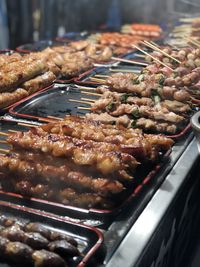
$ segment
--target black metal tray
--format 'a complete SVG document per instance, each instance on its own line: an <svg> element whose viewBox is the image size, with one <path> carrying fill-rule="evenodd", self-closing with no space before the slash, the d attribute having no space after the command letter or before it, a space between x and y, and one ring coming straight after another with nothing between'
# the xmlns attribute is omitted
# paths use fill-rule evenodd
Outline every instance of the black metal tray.
<svg viewBox="0 0 200 267"><path fill-rule="evenodd" d="M84 32L68 32L64 34L64 35L60 37L56 37L55 40L59 42L65 43L66 42L73 41L77 41L86 39L91 33L87 31L82 31Z"/></svg>
<svg viewBox="0 0 200 267"><path fill-rule="evenodd" d="M30 119L37 122L41 118L45 118L50 115L57 117L63 117L68 114L72 114L83 115L85 112L80 112L76 110L77 103L68 102L70 98L76 99L80 97L80 93L78 89L71 85L67 85L63 86L59 85L55 85L47 91L40 92L31 97L26 98L25 101L20 101L10 108L9 113L14 117Z"/></svg>
<svg viewBox="0 0 200 267"><path fill-rule="evenodd" d="M106 67L100 67L94 68L91 70L85 72L74 79L74 82L79 85L90 86L96 86L101 85L101 84L91 80L89 79L94 76L99 74L102 75L111 75L117 72L123 71L123 72L127 73L129 72L140 73L141 68L137 66L129 65L120 65L116 66L111 66L110 68ZM99 79L104 79L104 77L103 77Z"/></svg>
<svg viewBox="0 0 200 267"><path fill-rule="evenodd" d="M56 46L60 45L64 45L68 42L67 41L61 42L54 40L56 41L52 40L42 40L34 43L30 43L18 46L16 49L17 52L24 53L36 52L41 51L48 47Z"/></svg>
<svg viewBox="0 0 200 267"><path fill-rule="evenodd" d="M87 209L83 208L79 208L74 206L65 205L58 203L54 201L50 201L37 198L22 197L22 195L11 192L4 191L0 190L0 200L1 200L17 204L23 206L27 206L34 209L42 210L63 216L68 218L72 218L76 220L75 221L95 226L98 226L105 229L116 219L116 215L127 210L129 206L135 207L135 212L137 215L139 210L140 212L146 204L146 196L152 196L155 192L160 184L165 178L165 173L168 172L168 164L165 163L171 160L169 156L170 150L166 155L162 155L159 163L151 165L147 165L143 165L138 169L134 175L134 180L129 189L128 189L124 198L115 208L106 210L94 208ZM24 130L24 127L18 125L14 122L6 121L1 119L1 124L0 128L1 132L8 133L8 130ZM0 147L3 149L8 149L8 145L0 143ZM5 140L7 136L1 136L1 140Z"/></svg>
<svg viewBox="0 0 200 267"><path fill-rule="evenodd" d="M15 218L19 221L25 222L38 222L44 224L48 228L68 235L75 239L78 243L78 247L80 251L83 256L76 257L70 262L70 266L82 267L86 265L94 266L95 262L104 260L103 259L104 252L102 251L103 237L100 231L94 228L87 226L67 221L66 219L61 218L45 213L24 207L17 206L12 204L0 201L0 214L13 218ZM18 265L13 265L2 263L0 261L0 267L22 267Z"/></svg>

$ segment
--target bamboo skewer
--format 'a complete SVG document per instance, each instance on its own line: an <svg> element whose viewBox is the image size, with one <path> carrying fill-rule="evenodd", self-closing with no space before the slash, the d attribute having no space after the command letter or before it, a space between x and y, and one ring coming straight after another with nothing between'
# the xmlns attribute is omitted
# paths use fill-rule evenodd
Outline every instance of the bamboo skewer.
<svg viewBox="0 0 200 267"><path fill-rule="evenodd" d="M111 69L110 67L109 71L114 72L119 72L132 73L140 73L140 70L134 70L120 69Z"/></svg>
<svg viewBox="0 0 200 267"><path fill-rule="evenodd" d="M154 57L150 54L143 50L137 46L133 44L132 45L132 46L142 52L150 57L155 61L159 63L172 71L175 71L173 69L158 59Z"/></svg>
<svg viewBox="0 0 200 267"><path fill-rule="evenodd" d="M95 90L95 88L93 87L82 86L76 85L76 88L83 90Z"/></svg>
<svg viewBox="0 0 200 267"><path fill-rule="evenodd" d="M93 76L99 78L105 78L103 77L107 78L110 76L108 75L101 74L97 74Z"/></svg>
<svg viewBox="0 0 200 267"><path fill-rule="evenodd" d="M62 120L62 118L57 117L53 116L49 116L51 115L47 116L48 118L56 120Z"/></svg>
<svg viewBox="0 0 200 267"><path fill-rule="evenodd" d="M0 135L5 136L9 136L9 134L8 133L0 132Z"/></svg>
<svg viewBox="0 0 200 267"><path fill-rule="evenodd" d="M169 58L170 58L180 64L181 64L181 61L178 60L167 53L156 46L152 44L151 43L151 42L144 41L143 43L150 47L151 48L157 51L161 52L161 53Z"/></svg>
<svg viewBox="0 0 200 267"><path fill-rule="evenodd" d="M91 108L79 106L78 108L77 106L77 109L84 110L91 110Z"/></svg>
<svg viewBox="0 0 200 267"><path fill-rule="evenodd" d="M37 128L38 126L26 123L17 123L18 125L32 128Z"/></svg>
<svg viewBox="0 0 200 267"><path fill-rule="evenodd" d="M9 150L0 148L0 151L5 153L9 153L11 151Z"/></svg>
<svg viewBox="0 0 200 267"><path fill-rule="evenodd" d="M134 55L137 57L145 59L145 55L136 53Z"/></svg>
<svg viewBox="0 0 200 267"><path fill-rule="evenodd" d="M0 143L4 144L8 144L6 140L0 140Z"/></svg>
<svg viewBox="0 0 200 267"><path fill-rule="evenodd" d="M192 39L193 38L186 37L185 35L186 40L193 44L194 46L195 44L198 48L200 45L200 43L197 43L197 41Z"/></svg>
<svg viewBox="0 0 200 267"><path fill-rule="evenodd" d="M103 84L105 84L106 79L102 79L91 77L89 77L90 80L96 82Z"/></svg>
<svg viewBox="0 0 200 267"><path fill-rule="evenodd" d="M95 99L85 98L81 98L81 100L95 102L96 100Z"/></svg>
<svg viewBox="0 0 200 267"><path fill-rule="evenodd" d="M113 60L116 60L121 62L128 63L136 65L144 66L148 66L148 63L145 63L131 60L119 58L117 57L112 57Z"/></svg>
<svg viewBox="0 0 200 267"><path fill-rule="evenodd" d="M51 119L45 118L39 118L39 121L48 122L53 123L51 122L55 122L56 121Z"/></svg>
<svg viewBox="0 0 200 267"><path fill-rule="evenodd" d="M88 101L85 101L73 99L69 99L70 102L74 102L79 103L91 105L92 103Z"/></svg>
<svg viewBox="0 0 200 267"><path fill-rule="evenodd" d="M199 46L200 46L200 42L192 38L188 38L188 39L193 41L194 42Z"/></svg>
<svg viewBox="0 0 200 267"><path fill-rule="evenodd" d="M13 133L17 133L18 131L10 129L9 128L8 132Z"/></svg>
<svg viewBox="0 0 200 267"><path fill-rule="evenodd" d="M103 94L97 93L88 92L82 91L84 92L80 92L83 94L95 96L101 96Z"/></svg>

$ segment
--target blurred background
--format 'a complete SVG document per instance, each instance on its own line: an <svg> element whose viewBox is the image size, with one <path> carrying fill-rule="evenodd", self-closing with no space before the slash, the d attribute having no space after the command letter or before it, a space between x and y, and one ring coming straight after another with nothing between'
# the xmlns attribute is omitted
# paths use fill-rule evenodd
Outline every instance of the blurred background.
<svg viewBox="0 0 200 267"><path fill-rule="evenodd" d="M189 16L192 14L200 13L200 0L14 0L0 0L0 48L14 48L18 45L44 39L49 39L62 35L67 32L82 31L89 31L101 29L118 29L121 24L133 22L150 23L158 23L164 26L169 23L178 16Z"/></svg>

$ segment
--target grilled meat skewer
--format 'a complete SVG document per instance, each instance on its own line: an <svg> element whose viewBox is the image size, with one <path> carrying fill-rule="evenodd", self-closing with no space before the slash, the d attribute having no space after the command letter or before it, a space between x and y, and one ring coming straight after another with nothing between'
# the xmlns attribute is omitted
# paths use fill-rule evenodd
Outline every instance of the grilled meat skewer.
<svg viewBox="0 0 200 267"><path fill-rule="evenodd" d="M0 156L0 162L1 170L8 174L13 176L24 177L24 179L33 181L37 179L41 180L45 183L54 183L59 181L66 186L70 186L70 187L79 189L80 187L84 190L92 191L100 194L101 195L117 194L123 191L123 186L120 182L116 181L110 181L104 178L96 178L90 177L78 172L71 170L69 166L64 165L57 168L55 166L47 165L31 162L21 160L17 158L8 157L4 156Z"/></svg>
<svg viewBox="0 0 200 267"><path fill-rule="evenodd" d="M45 153L51 154L57 157L70 157L73 162L79 165L91 165L99 171L104 174L112 173L112 172L121 170L128 167L128 166L134 168L138 165L138 163L133 156L116 150L114 146L107 143L98 143L91 141L86 142L86 140L82 141L68 136L61 136L53 134L44 134L40 130L40 136L39 131L34 128L35 133L31 132L19 132L15 134L10 135L7 140L9 144L12 144L15 148L35 151Z"/></svg>

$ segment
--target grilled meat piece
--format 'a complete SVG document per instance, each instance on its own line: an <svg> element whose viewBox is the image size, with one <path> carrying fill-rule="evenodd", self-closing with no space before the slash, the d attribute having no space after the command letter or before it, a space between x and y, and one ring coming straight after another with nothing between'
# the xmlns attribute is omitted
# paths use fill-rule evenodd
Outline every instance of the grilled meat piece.
<svg viewBox="0 0 200 267"><path fill-rule="evenodd" d="M0 256L1 258L5 256L5 252L7 244L9 243L9 240L6 238L0 236Z"/></svg>
<svg viewBox="0 0 200 267"><path fill-rule="evenodd" d="M79 250L74 246L65 240L58 240L56 241L50 242L48 245L48 249L52 252L56 253L65 258L77 256L81 255L80 254Z"/></svg>
<svg viewBox="0 0 200 267"><path fill-rule="evenodd" d="M50 134L47 135L44 131L40 133L41 135L39 136L39 131L34 128L35 133L31 132L19 132L15 134L10 135L7 141L15 147L34 151L40 151L44 153L49 153L57 157L70 157L75 164L80 165L91 165L99 171L104 174L106 174L123 169L127 166L134 168L139 164L135 159L135 158L128 154L116 151L116 149L114 146L107 143L97 143L92 141L88 141L88 142L69 137ZM45 136L42 136L43 132L45 133Z"/></svg>
<svg viewBox="0 0 200 267"><path fill-rule="evenodd" d="M120 126L121 125L127 127L131 127L143 129L143 130L156 132L163 133L174 134L178 129L177 125L176 125L169 123L161 123L150 119L144 118L139 118L136 120L132 120L126 115L121 116L117 117L112 116L105 112L100 114L88 113L86 114L86 118L90 120L94 120L99 121L103 123L111 124L115 123L115 124Z"/></svg>
<svg viewBox="0 0 200 267"><path fill-rule="evenodd" d="M36 249L43 249L47 248L47 246L49 242L48 240L39 233L35 232L27 232L29 233L25 233L24 237L23 242L31 247L31 248Z"/></svg>
<svg viewBox="0 0 200 267"><path fill-rule="evenodd" d="M36 77L28 81L27 81L20 86L25 89L29 94L33 94L34 93L40 89L47 87L49 85L51 85L56 78L56 76L50 71L48 71L43 74Z"/></svg>
<svg viewBox="0 0 200 267"><path fill-rule="evenodd" d="M10 55L2 54L0 56L0 67L1 67L6 64L10 64L10 63L18 61L22 59L22 56L18 53L14 53Z"/></svg>
<svg viewBox="0 0 200 267"><path fill-rule="evenodd" d="M25 231L28 232L34 232L38 233L47 239L49 239L49 238L51 234L51 230L50 230L46 227L40 223L36 222L31 222L25 225Z"/></svg>
<svg viewBox="0 0 200 267"><path fill-rule="evenodd" d="M46 68L45 63L41 60L33 60L28 60L20 61L20 64L15 63L9 64L4 68L0 70L0 92L5 92L3 91L9 90L30 79L41 73L46 70Z"/></svg>
<svg viewBox="0 0 200 267"><path fill-rule="evenodd" d="M0 93L0 108L4 108L9 106L9 105L13 104L18 101L22 99L23 98L27 97L29 94L27 91L21 88L19 88L17 89L12 92L6 92Z"/></svg>
<svg viewBox="0 0 200 267"><path fill-rule="evenodd" d="M6 244L5 253L5 257L10 260L16 263L25 264L30 264L31 266L32 261L32 257L33 251L29 246L20 242L9 242Z"/></svg>
<svg viewBox="0 0 200 267"><path fill-rule="evenodd" d="M20 226L15 224L9 227L7 227L0 232L0 236L8 239L11 241L16 241L23 242L24 238L24 231L22 231Z"/></svg>
<svg viewBox="0 0 200 267"><path fill-rule="evenodd" d="M4 215L0 215L0 224L3 226L8 227L13 225L14 223L15 225L15 220L11 218L8 218L8 217Z"/></svg>
<svg viewBox="0 0 200 267"><path fill-rule="evenodd" d="M67 265L65 261L59 256L56 254L52 252L50 252L46 250L42 249L43 250L39 250L35 251L32 255L32 258L34 262L34 267L67 267Z"/></svg>
<svg viewBox="0 0 200 267"><path fill-rule="evenodd" d="M13 181L13 184L15 184L15 189L14 189L16 192L29 197L34 197L51 200L57 201L63 204L68 205L75 205L77 206L86 208L91 207L96 207L109 208L113 205L111 201L110 201L106 198L99 195L95 193L80 193L70 188L66 188L62 190L58 191L54 189L53 191L48 185L44 185L40 184L34 185L30 182L21 180L23 181L15 182L17 181ZM26 188L24 190L24 184L26 184ZM44 193L42 190L44 187Z"/></svg>
<svg viewBox="0 0 200 267"><path fill-rule="evenodd" d="M53 189L49 188L49 186L44 184L38 184L33 186L30 181L23 180L18 182L17 183L15 178L12 182L13 182L13 185L16 191L17 192L23 195L30 197L38 197L44 199L48 199L52 198L53 194L54 194Z"/></svg>
<svg viewBox="0 0 200 267"><path fill-rule="evenodd" d="M72 246L77 247L78 245L77 241L73 238L67 235L57 231L51 231L49 238L52 241L64 240L71 244Z"/></svg>
<svg viewBox="0 0 200 267"><path fill-rule="evenodd" d="M98 207L108 209L112 207L113 207L114 203L111 202L111 201L96 194L86 193L79 194L70 188L66 188L66 189L60 191L57 196L58 201L66 205L72 205L80 207L87 208Z"/></svg>
<svg viewBox="0 0 200 267"><path fill-rule="evenodd" d="M41 179L45 183L51 183L55 184L59 181L66 186L71 186L69 187L80 189L85 191L86 190L97 192L101 195L117 194L123 191L123 186L120 182L116 181L110 181L104 178L95 178L87 176L79 172L71 170L70 167L65 165L58 167L31 162L19 160L16 156L15 158L9 157L3 156L5 157L0 157L0 163L1 169L8 173L8 174L12 176L17 175L18 177L22 177L27 180L31 180L33 181L37 179Z"/></svg>
<svg viewBox="0 0 200 267"><path fill-rule="evenodd" d="M35 222L32 222L25 225L25 231L28 232L34 232L38 233L43 236L47 239L53 241L61 240L65 240L70 243L74 246L77 247L78 244L76 240L68 236L67 235L60 232L51 230L46 227L43 225L39 223Z"/></svg>

